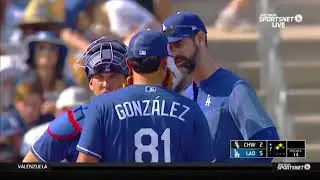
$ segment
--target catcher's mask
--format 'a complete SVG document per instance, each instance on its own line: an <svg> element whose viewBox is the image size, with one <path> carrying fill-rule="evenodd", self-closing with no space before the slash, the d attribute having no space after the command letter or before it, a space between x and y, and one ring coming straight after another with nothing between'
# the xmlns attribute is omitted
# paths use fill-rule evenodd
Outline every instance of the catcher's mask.
<svg viewBox="0 0 320 180"><path fill-rule="evenodd" d="M129 74L129 69L126 63L126 59L127 49L126 45L121 42L117 40L111 40L105 37L96 40L92 42L80 58L75 62L78 67L84 68L89 80L95 73L112 72L122 74L127 77Z"/></svg>

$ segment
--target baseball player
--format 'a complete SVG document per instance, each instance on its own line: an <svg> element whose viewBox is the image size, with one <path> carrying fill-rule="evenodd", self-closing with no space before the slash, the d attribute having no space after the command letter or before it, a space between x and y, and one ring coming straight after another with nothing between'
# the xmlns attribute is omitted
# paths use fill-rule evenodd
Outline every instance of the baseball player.
<svg viewBox="0 0 320 180"><path fill-rule="evenodd" d="M150 30L146 30L139 33L133 37L128 46L128 56L127 63L132 75L128 84L134 83L129 86L110 93L101 95L93 98L89 106L83 131L76 149L80 151L77 162L95 162L100 161L104 162L127 163L156 163L161 162L166 163L189 162L209 162L214 161L212 141L207 123L205 118L197 104L191 100L182 96L177 93L166 88L167 64L167 59L169 55L168 48L168 40L162 33Z"/></svg>
<svg viewBox="0 0 320 180"><path fill-rule="evenodd" d="M230 159L230 140L278 140L279 138L276 127L273 122L265 111L262 104L259 101L253 88L245 80L228 70L217 66L208 51L207 34L206 28L199 16L191 12L180 12L167 18L163 24L163 32L168 38L171 51L175 59L175 63L180 70L193 76L193 83L185 90L184 95L197 102L201 108L207 119L214 142L214 147L216 158L216 162L229 162L237 159ZM250 159L245 159L250 162L259 161L271 162L272 158L262 159ZM242 159L242 162L246 161Z"/></svg>
<svg viewBox="0 0 320 180"><path fill-rule="evenodd" d="M47 130L33 146L24 159L23 162L59 162L63 160L71 161L75 161L78 155L76 148L82 129L85 118L87 115L87 105L81 105L69 110L68 108L67 112L61 115L50 124ZM96 95L110 92L120 88L126 82L126 78L129 74L129 70L125 61L125 56L127 52L127 47L119 41L109 40L105 38L101 38L92 43L78 62L84 64L85 71L89 79L89 89Z"/></svg>

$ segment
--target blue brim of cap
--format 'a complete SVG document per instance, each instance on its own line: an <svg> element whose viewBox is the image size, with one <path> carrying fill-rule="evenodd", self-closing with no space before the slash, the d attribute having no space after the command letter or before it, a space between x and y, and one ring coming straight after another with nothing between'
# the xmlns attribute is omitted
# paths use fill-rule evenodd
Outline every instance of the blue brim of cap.
<svg viewBox="0 0 320 180"><path fill-rule="evenodd" d="M179 41L189 37L191 35L187 34L189 35L183 35L172 37L167 37L169 43L171 43Z"/></svg>
<svg viewBox="0 0 320 180"><path fill-rule="evenodd" d="M186 37L168 37L168 42L171 43L179 41L184 39Z"/></svg>

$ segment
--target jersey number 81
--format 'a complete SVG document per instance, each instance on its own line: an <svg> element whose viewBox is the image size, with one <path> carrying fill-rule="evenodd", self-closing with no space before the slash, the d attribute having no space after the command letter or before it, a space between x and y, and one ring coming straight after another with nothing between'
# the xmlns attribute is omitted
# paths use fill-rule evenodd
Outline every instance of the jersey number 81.
<svg viewBox="0 0 320 180"><path fill-rule="evenodd" d="M142 128L135 134L134 139L136 148L137 148L135 152L135 162L143 162L142 158L142 154L145 153L150 153L151 157L151 162L159 162L159 153L157 149L158 146L159 136L152 128ZM164 162L168 163L171 162L170 145L170 129L168 128L167 127L160 137L163 142L164 140L164 145L163 149L164 155ZM150 139L150 144L144 145L146 144L142 144L142 137L145 136L149 136L151 140Z"/></svg>

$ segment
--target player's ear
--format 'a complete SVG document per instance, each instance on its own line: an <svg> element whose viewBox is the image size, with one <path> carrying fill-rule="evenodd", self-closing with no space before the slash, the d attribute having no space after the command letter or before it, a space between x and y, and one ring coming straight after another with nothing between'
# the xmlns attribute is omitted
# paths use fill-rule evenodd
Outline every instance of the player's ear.
<svg viewBox="0 0 320 180"><path fill-rule="evenodd" d="M202 31L201 31L197 33L196 37L195 37L197 42L199 46L203 46L206 45L206 34Z"/></svg>
<svg viewBox="0 0 320 180"><path fill-rule="evenodd" d="M92 81L92 78L90 78L89 83L89 88L93 93L94 89Z"/></svg>

